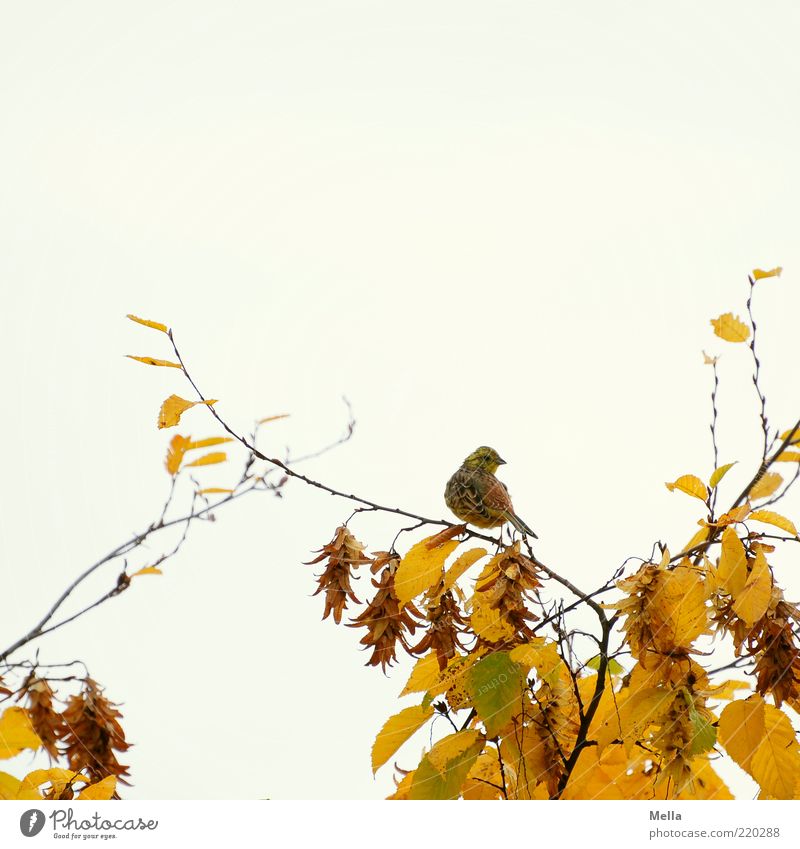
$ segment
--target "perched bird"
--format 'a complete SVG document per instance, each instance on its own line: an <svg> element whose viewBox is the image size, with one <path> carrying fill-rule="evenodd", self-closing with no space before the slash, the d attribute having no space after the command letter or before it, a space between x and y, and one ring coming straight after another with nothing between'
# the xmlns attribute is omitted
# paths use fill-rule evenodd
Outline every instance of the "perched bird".
<svg viewBox="0 0 800 849"><path fill-rule="evenodd" d="M505 462L493 448L483 446L478 448L467 457L448 482L445 491L445 500L448 507L459 519L482 528L498 527L509 521L521 533L538 538L528 525L516 515L506 486L495 477L496 469Z"/></svg>

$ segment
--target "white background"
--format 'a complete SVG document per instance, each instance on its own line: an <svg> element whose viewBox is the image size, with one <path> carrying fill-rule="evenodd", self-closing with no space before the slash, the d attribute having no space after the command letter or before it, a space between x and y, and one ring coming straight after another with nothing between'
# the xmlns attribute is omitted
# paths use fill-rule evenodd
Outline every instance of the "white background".
<svg viewBox="0 0 800 849"><path fill-rule="evenodd" d="M797 418L798 215L798 7L792 3L292 2L4 3L0 36L0 279L2 283L3 484L0 493L1 643L8 644L29 628L76 573L156 516L169 482L161 463L170 434L154 428L158 405L170 393L189 394L177 371L139 366L123 354L169 355L164 337L125 320L128 311L171 324L197 381L235 427L246 431L257 416L292 413L265 431L264 449L304 453L337 437L347 421L341 394L351 399L359 424L351 443L304 468L334 486L433 517L445 516L442 486L465 454L485 442L509 460L502 472L520 513L542 538L536 554L583 588L597 586L629 555L647 555L658 538L678 548L694 533L698 506L662 485L683 473L710 474L710 372L700 351L721 352L720 461L738 460L722 498L733 498L755 470L761 445L747 349L714 338L708 319L729 310L742 314L750 269L782 264L784 277L760 283L756 303L770 420L784 429ZM141 577L129 592L40 643L43 661L82 659L124 711L133 781L126 798L380 798L392 789L389 765L371 778L369 747L384 718L414 700L396 701L411 663L384 677L356 649L361 632L323 622L309 559L352 509L348 503L292 483L284 500L250 497L198 529L162 577ZM402 523L367 514L352 527L371 550L386 548ZM775 558L777 578L798 598L796 554ZM179 430L200 437L218 433L200 409L189 412ZM112 586L117 567L103 571L70 610ZM203 484L225 486L236 478L232 467L199 471ZM410 769L427 741L420 733L397 756ZM749 798L755 786L734 766L730 785ZM21 775L33 764L25 754L6 767ZM154 544L134 565L145 565L163 550Z"/></svg>

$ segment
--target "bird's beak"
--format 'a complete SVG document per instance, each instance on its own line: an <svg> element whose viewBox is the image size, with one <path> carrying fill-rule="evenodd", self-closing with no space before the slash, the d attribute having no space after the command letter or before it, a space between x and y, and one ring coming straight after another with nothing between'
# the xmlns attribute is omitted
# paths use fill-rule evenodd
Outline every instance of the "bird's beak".
<svg viewBox="0 0 800 849"><path fill-rule="evenodd" d="M506 461L503 459L499 457L497 459L498 465L502 465L506 464Z"/></svg>

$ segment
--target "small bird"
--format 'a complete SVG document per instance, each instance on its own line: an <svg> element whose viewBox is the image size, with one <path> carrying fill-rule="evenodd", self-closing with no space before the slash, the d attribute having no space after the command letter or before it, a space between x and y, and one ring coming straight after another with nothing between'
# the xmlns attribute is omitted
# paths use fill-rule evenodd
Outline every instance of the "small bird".
<svg viewBox="0 0 800 849"><path fill-rule="evenodd" d="M509 521L521 533L538 538L528 525L515 514L509 493L505 485L495 477L496 469L505 462L494 449L487 446L481 446L471 453L448 481L445 491L445 501L449 509L460 519L482 528L498 527Z"/></svg>

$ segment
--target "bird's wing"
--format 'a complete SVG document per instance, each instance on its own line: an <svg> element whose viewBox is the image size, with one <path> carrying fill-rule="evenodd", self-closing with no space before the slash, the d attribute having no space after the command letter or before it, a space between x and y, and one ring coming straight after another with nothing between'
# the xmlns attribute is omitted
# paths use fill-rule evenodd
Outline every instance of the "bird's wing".
<svg viewBox="0 0 800 849"><path fill-rule="evenodd" d="M509 512L513 512L513 506L507 489L503 483L492 476L487 475L488 480L483 497L484 505L492 512L498 514L504 514Z"/></svg>
<svg viewBox="0 0 800 849"><path fill-rule="evenodd" d="M453 477L452 483L455 490L454 495L466 513L475 513L481 515L485 513L481 489L481 483L477 474L471 470L462 469Z"/></svg>

